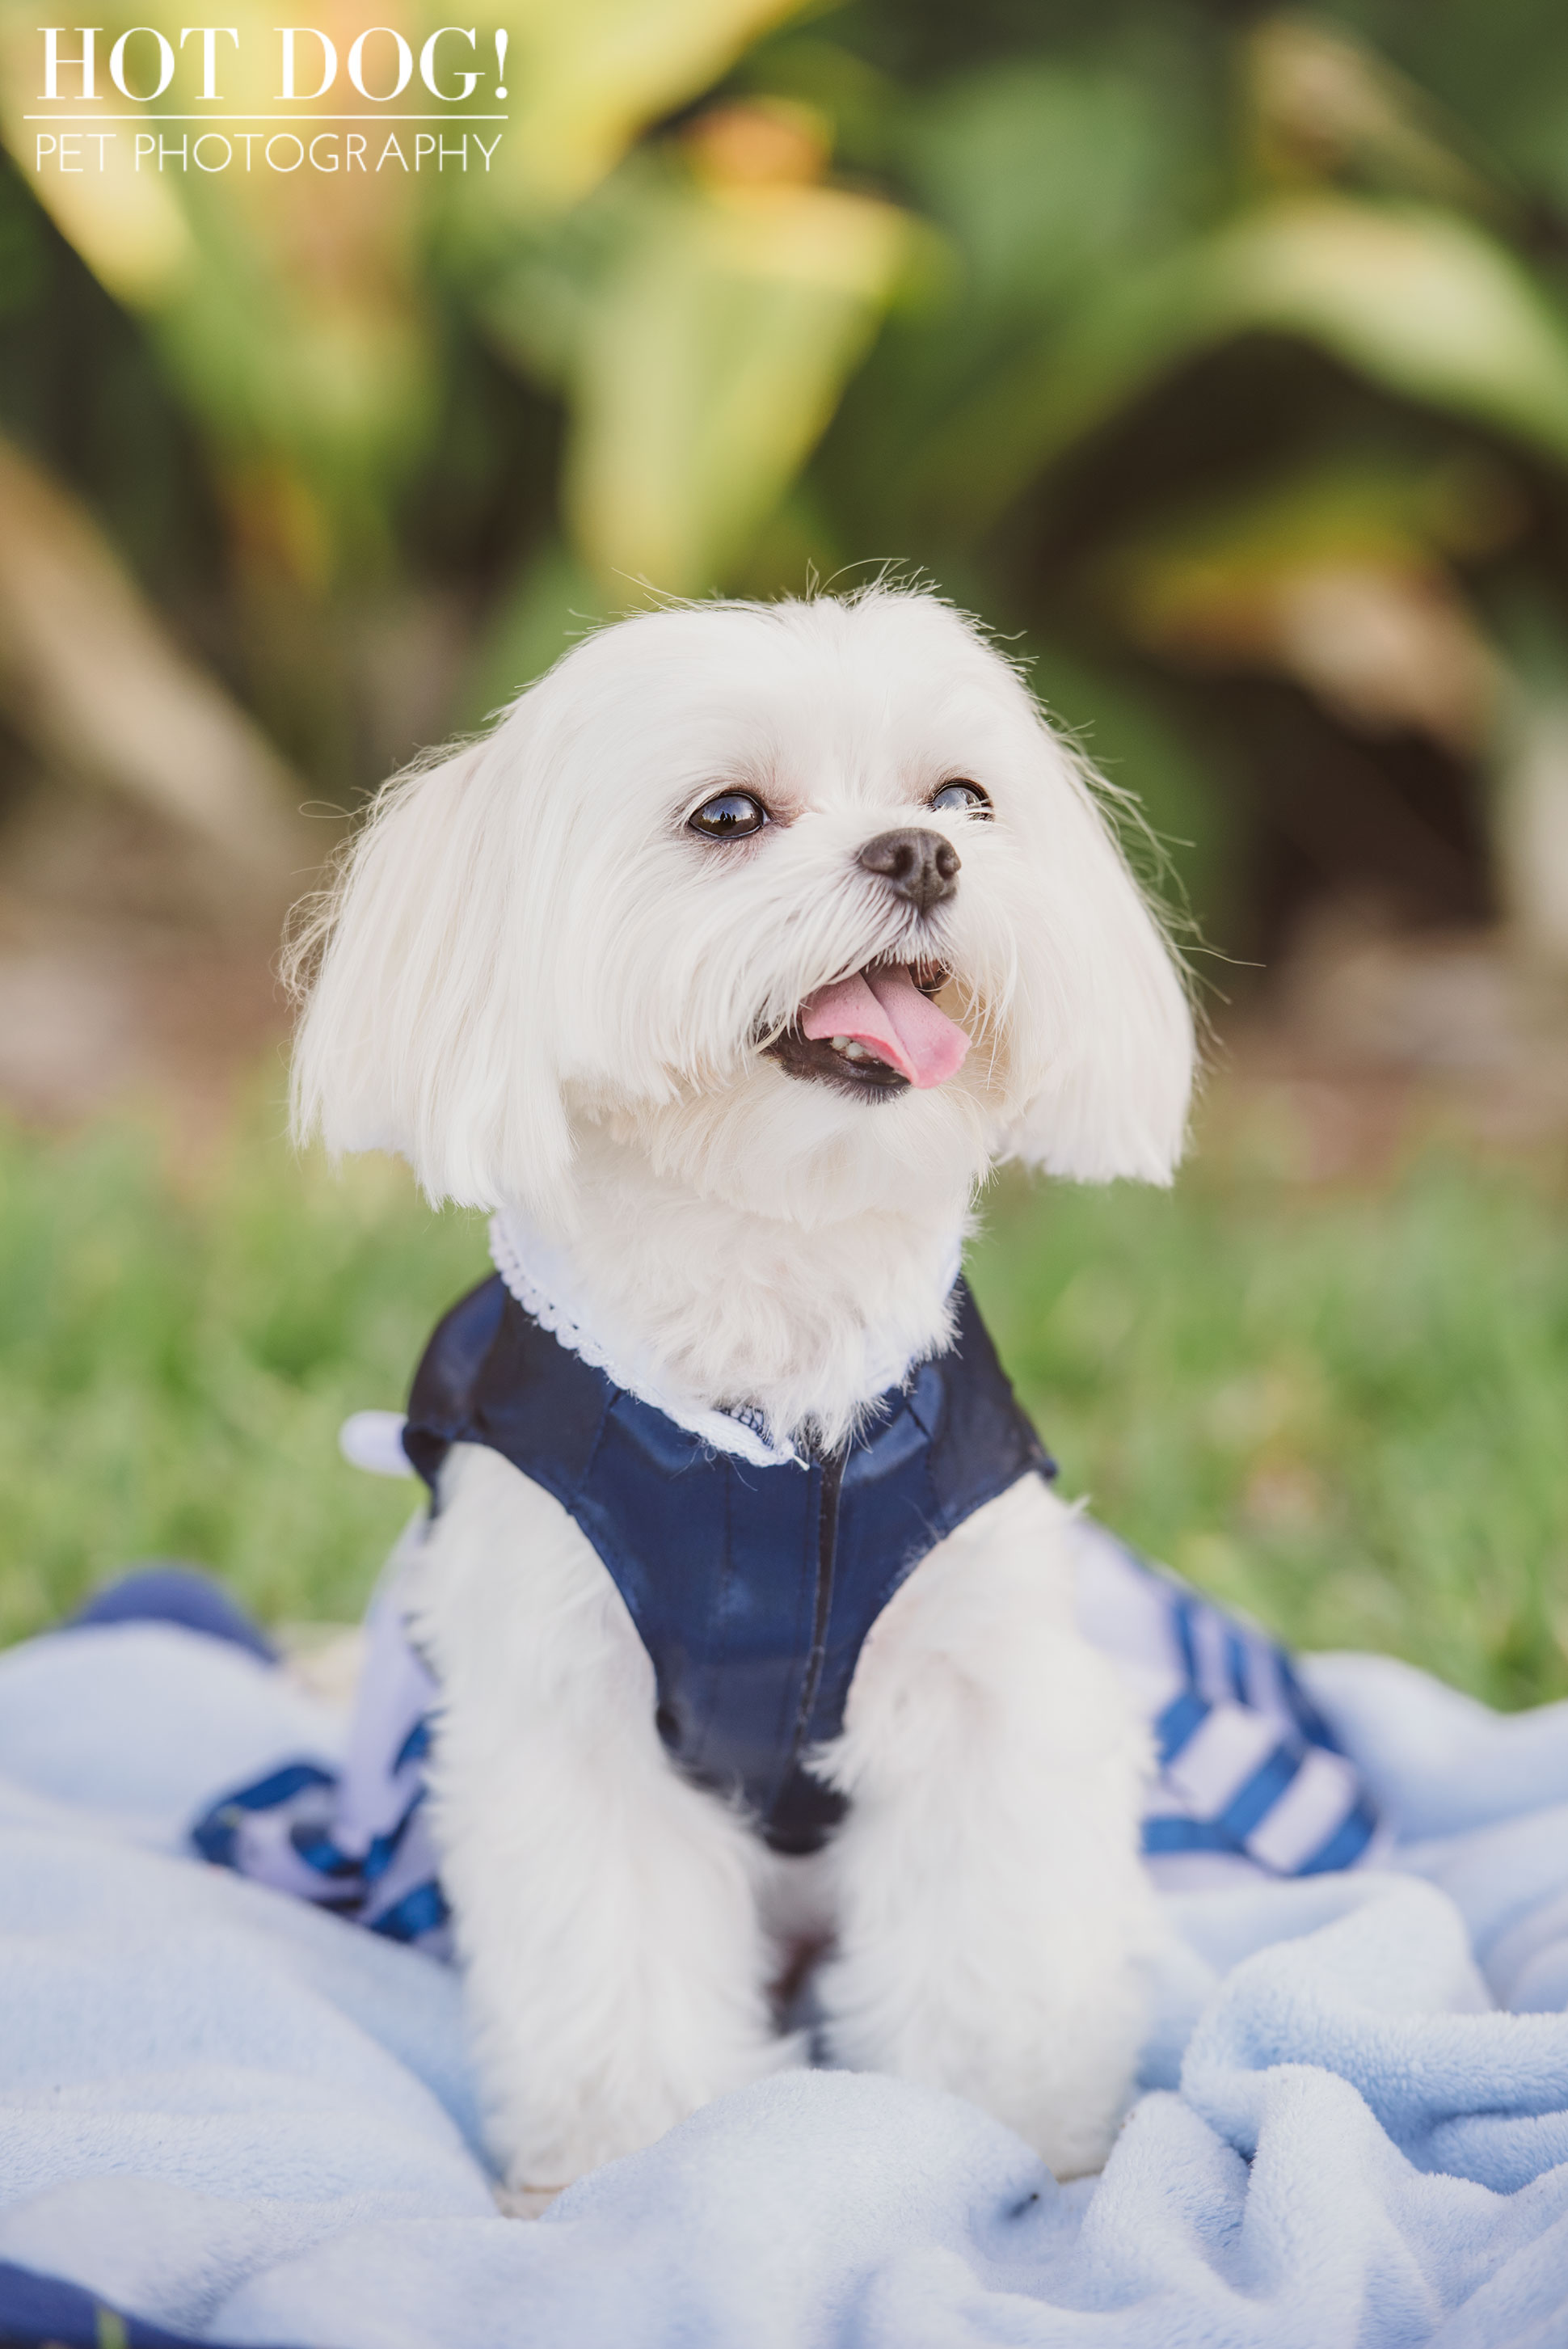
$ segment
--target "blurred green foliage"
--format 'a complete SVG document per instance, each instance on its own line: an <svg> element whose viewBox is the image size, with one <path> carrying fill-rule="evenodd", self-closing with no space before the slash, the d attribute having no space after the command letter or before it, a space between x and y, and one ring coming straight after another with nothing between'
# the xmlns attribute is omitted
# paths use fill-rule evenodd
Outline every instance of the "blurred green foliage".
<svg viewBox="0 0 1568 2349"><path fill-rule="evenodd" d="M337 1455L336 1429L353 1409L399 1405L411 1369L438 1313L487 1269L482 1227L472 1217L434 1217L387 1161L359 1163L340 1181L317 1164L302 1172L276 1137L282 1109L260 1112L237 1136L232 1165L199 1195L181 1195L168 1180L150 1133L104 1123L70 1141L6 1135L0 1148L0 1464L9 1526L0 1564L0 1644L46 1626L129 1557L174 1554L217 1565L244 1601L268 1620L356 1619L386 1549L416 1502L412 1486L353 1471Z"/></svg>
<svg viewBox="0 0 1568 2349"><path fill-rule="evenodd" d="M1128 1539L1304 1647L1389 1650L1504 1708L1568 1693L1568 1484L1562 1468L1568 1405L1568 1250L1559 1189L1439 1154L1412 1167L1388 1195L1298 1192L1264 1171L1193 1169L1172 1198L1118 1186L1109 1193L1002 1191L971 1273L1005 1360L1065 1467L1064 1484Z"/></svg>
<svg viewBox="0 0 1568 2349"><path fill-rule="evenodd" d="M1536 685L1516 638L1568 639L1568 18L1541 0L1352 0L1298 16L1202 0L981 0L959 12L931 0L608 0L511 8L511 119L493 172L446 178L35 173L23 121L36 67L34 11L0 0L0 93L15 166L0 185L0 419L93 496L156 596L330 798L346 804L429 735L478 720L593 620L655 593L773 593L861 578L885 559L920 570L1034 654L1043 696L1145 804L1212 934L1245 952L1315 890L1368 879L1419 918L1487 913L1499 885L1491 787ZM242 8L240 57L270 73L270 15ZM389 12L416 43L438 20L419 0Z"/></svg>
<svg viewBox="0 0 1568 2349"><path fill-rule="evenodd" d="M1568 1492L1562 1475L1562 1429L1568 1421L1568 1256L1560 1195L1529 1172L1433 1157L1386 1198L1305 1188L1248 1170L1245 1156L1195 1167L1173 1193L1000 1190L971 1270L1008 1368L1061 1464L1063 1483L1125 1536L1300 1644L1395 1651L1497 1704L1519 1704L1568 1693ZM267 1620L354 1619L416 1490L348 1468L336 1453L336 1427L352 1409L398 1406L422 1342L444 1306L489 1268L477 1218L430 1216L400 1169L363 1161L338 1179L291 1161L269 1105L237 1136L229 1165L195 1192L174 1187L145 1135L103 1127L74 1140L0 1136L0 1641L40 1629L139 1554L190 1555L219 1568L240 1597Z"/></svg>

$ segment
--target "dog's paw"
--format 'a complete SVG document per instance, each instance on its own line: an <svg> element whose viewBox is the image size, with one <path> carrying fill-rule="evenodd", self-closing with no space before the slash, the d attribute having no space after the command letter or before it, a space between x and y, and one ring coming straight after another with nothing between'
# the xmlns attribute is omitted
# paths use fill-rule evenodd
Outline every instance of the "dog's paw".
<svg viewBox="0 0 1568 2349"><path fill-rule="evenodd" d="M493 2199L502 2215L525 2220L540 2218L565 2189L562 2186L545 2186L497 2184L493 2189Z"/></svg>

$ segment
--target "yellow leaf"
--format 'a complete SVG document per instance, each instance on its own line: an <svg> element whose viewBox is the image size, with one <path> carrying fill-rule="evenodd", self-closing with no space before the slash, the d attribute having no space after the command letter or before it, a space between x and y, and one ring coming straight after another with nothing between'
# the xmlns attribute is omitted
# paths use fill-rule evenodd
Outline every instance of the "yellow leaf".
<svg viewBox="0 0 1568 2349"><path fill-rule="evenodd" d="M1456 406L1545 443L1568 457L1568 328L1504 247L1461 218L1426 208L1383 206L1326 195L1268 206L1222 236L1212 255L1204 305L1214 326L1296 333L1320 341L1353 365L1416 398Z"/></svg>
<svg viewBox="0 0 1568 2349"><path fill-rule="evenodd" d="M1269 332L1315 343L1385 390L1488 425L1568 463L1568 323L1537 280L1499 241L1463 218L1429 207L1315 193L1262 204L1141 274L1111 280L1045 342L960 408L934 437L922 464L931 502L974 531L995 518L1019 490L1077 443L1107 427L1161 378L1202 353L1243 336Z"/></svg>
<svg viewBox="0 0 1568 2349"><path fill-rule="evenodd" d="M24 118L45 111L36 101L40 41L32 19L37 12L10 6L0 18L0 132L18 171L61 232L113 295L134 307L157 307L188 281L195 267L195 245L172 186L152 173L134 171L131 141L123 135L98 144L84 140L78 151L84 166L79 173L49 167L57 152L52 143L40 168L39 140L57 137L57 127ZM92 124L90 110L80 106L70 109L71 121Z"/></svg>
<svg viewBox="0 0 1568 2349"><path fill-rule="evenodd" d="M653 233L633 248L593 322L577 360L573 433L567 460L566 507L571 529L592 568L604 581L643 580L668 593L699 593L722 583L820 438L889 300L908 249L912 223L892 205L831 189L779 185L696 194L660 208Z"/></svg>
<svg viewBox="0 0 1568 2349"><path fill-rule="evenodd" d="M645 126L695 97L721 76L761 34L798 11L803 0L523 0L508 13L514 35L507 63L512 119L498 161L501 174L491 189L533 209L563 207L579 200L608 174Z"/></svg>

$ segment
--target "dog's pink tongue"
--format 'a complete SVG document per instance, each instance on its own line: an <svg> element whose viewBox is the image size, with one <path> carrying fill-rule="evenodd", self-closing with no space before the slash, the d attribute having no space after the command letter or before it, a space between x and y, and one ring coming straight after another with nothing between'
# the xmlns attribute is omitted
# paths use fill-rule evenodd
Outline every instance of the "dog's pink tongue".
<svg viewBox="0 0 1568 2349"><path fill-rule="evenodd" d="M970 1040L966 1033L916 988L911 971L903 966L876 969L817 991L802 1005L801 1030L809 1040L845 1037L861 1043L897 1070L916 1088L926 1089L941 1084L956 1071L965 1057Z"/></svg>

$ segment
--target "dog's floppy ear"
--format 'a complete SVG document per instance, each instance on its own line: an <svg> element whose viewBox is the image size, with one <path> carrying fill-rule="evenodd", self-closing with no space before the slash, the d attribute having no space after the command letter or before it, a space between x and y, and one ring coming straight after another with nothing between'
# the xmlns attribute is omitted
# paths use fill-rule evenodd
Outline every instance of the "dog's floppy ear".
<svg viewBox="0 0 1568 2349"><path fill-rule="evenodd" d="M1195 1056L1193 1023L1181 967L1161 923L1136 881L1104 812L1100 786L1080 758L1040 720L1041 749L1052 774L1035 808L1046 820L1040 839L1041 921L1017 1009L1032 1032L1035 1078L1028 1104L1007 1137L1009 1153L1051 1174L1090 1183L1129 1177L1163 1185L1171 1183L1184 1149Z"/></svg>
<svg viewBox="0 0 1568 2349"><path fill-rule="evenodd" d="M557 1206L571 1164L571 1142L553 1053L554 988L538 864L518 854L519 800L525 799L531 716L526 697L493 735L438 764L386 785L345 857L335 886L308 914L289 956L297 991L308 994L296 1039L292 1081L294 1135L302 1143L318 1131L330 1154L381 1148L407 1157L429 1198L490 1208L504 1202Z"/></svg>

